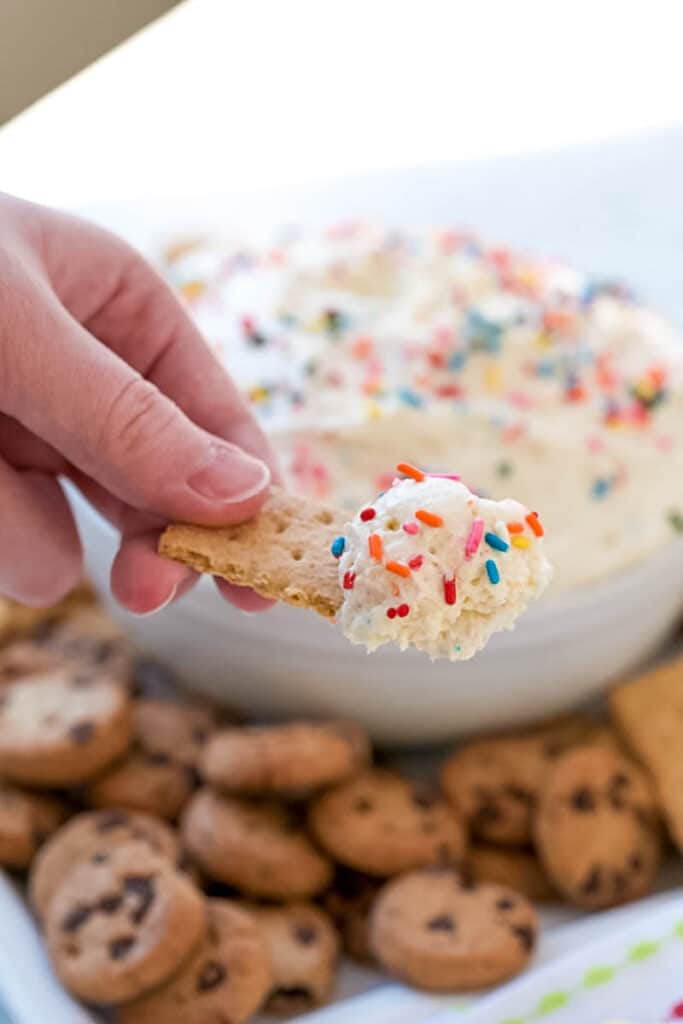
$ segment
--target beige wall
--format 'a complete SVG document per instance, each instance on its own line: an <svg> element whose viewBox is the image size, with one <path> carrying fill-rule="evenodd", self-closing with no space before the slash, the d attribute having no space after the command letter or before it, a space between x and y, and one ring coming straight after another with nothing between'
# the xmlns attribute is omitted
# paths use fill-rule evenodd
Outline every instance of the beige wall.
<svg viewBox="0 0 683 1024"><path fill-rule="evenodd" d="M0 124L55 87L140 28L175 5L179 0L0 0Z"/></svg>

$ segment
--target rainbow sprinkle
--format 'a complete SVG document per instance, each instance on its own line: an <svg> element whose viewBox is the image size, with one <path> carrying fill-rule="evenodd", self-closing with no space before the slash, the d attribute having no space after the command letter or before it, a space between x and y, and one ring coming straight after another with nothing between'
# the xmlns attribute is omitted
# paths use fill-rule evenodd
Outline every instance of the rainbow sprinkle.
<svg viewBox="0 0 683 1024"><path fill-rule="evenodd" d="M383 556L383 545L381 537L377 534L371 534L368 539L368 545L370 556L377 561L381 561Z"/></svg>
<svg viewBox="0 0 683 1024"><path fill-rule="evenodd" d="M519 549L529 549L531 542L529 538L524 536L516 535L510 540L513 546Z"/></svg>
<svg viewBox="0 0 683 1024"><path fill-rule="evenodd" d="M444 578L443 585L445 603L448 605L455 605L457 597L456 588L456 581L454 576L450 578Z"/></svg>
<svg viewBox="0 0 683 1024"><path fill-rule="evenodd" d="M331 546L331 551L332 555L336 558L340 558L344 551L346 542L344 536L337 536L334 540Z"/></svg>
<svg viewBox="0 0 683 1024"><path fill-rule="evenodd" d="M477 551L479 547L484 534L484 521L481 519L476 519L472 524L465 546L465 559L470 560Z"/></svg>
<svg viewBox="0 0 683 1024"><path fill-rule="evenodd" d="M361 521L366 522L371 520L375 518L376 512L374 508L369 507L362 510L359 514Z"/></svg>
<svg viewBox="0 0 683 1024"><path fill-rule="evenodd" d="M415 512L415 518L417 519L426 525L437 528L443 526L444 521L441 516L423 509L420 509Z"/></svg>
<svg viewBox="0 0 683 1024"><path fill-rule="evenodd" d="M404 578L408 578L411 574L411 571L409 567L396 561L388 561L385 565L386 570Z"/></svg>
<svg viewBox="0 0 683 1024"><path fill-rule="evenodd" d="M509 544L501 538L496 533L487 532L484 536L485 542L492 548L501 552L506 552L509 548Z"/></svg>
<svg viewBox="0 0 683 1024"><path fill-rule="evenodd" d="M485 564L485 566L488 578L491 584L498 584L500 581L500 575L498 567L495 561L488 559Z"/></svg>
<svg viewBox="0 0 683 1024"><path fill-rule="evenodd" d="M537 514L532 512L525 517L527 523L535 535L539 537L544 536L544 529L539 519Z"/></svg>
<svg viewBox="0 0 683 1024"><path fill-rule="evenodd" d="M425 478L425 473L411 464L406 462L402 462L396 465L396 470L405 476L413 479L417 482L422 482Z"/></svg>
<svg viewBox="0 0 683 1024"><path fill-rule="evenodd" d="M355 573L348 571L344 574L343 581L343 589L348 590L353 589L356 577Z"/></svg>
<svg viewBox="0 0 683 1024"><path fill-rule="evenodd" d="M410 522L403 523L402 528L407 534L412 535L417 535L419 532L419 526L417 523L408 521Z"/></svg>

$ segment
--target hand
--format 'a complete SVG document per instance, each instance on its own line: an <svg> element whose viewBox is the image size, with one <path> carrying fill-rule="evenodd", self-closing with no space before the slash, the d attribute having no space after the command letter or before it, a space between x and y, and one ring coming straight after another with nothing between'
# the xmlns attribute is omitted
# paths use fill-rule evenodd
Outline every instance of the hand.
<svg viewBox="0 0 683 1024"><path fill-rule="evenodd" d="M52 604L70 590L82 573L82 556L77 530L57 475L71 479L93 505L121 530L121 544L112 568L112 592L123 605L138 614L154 610L186 591L196 579L192 572L155 554L159 529L170 519L212 526L242 521L257 513L276 467L268 443L226 372L210 351L178 301L154 270L130 247L111 234L75 218L0 194L0 592L29 605ZM270 604L249 591L220 582L220 590L238 606L252 611Z"/></svg>

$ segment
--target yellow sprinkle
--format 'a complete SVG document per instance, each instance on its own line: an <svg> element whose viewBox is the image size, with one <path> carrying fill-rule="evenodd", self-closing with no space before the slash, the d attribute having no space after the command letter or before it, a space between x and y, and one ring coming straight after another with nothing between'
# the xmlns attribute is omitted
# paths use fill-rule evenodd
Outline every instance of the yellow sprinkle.
<svg viewBox="0 0 683 1024"><path fill-rule="evenodd" d="M396 518L390 518L385 524L385 528L391 531L395 531L399 529L400 523Z"/></svg>
<svg viewBox="0 0 683 1024"><path fill-rule="evenodd" d="M510 539L511 544L516 547L521 549L525 549L529 548L531 543L529 538L524 536L512 536Z"/></svg>
<svg viewBox="0 0 683 1024"><path fill-rule="evenodd" d="M268 396L268 391L261 386L255 386L248 390L248 396L250 401L256 403L267 400Z"/></svg>
<svg viewBox="0 0 683 1024"><path fill-rule="evenodd" d="M366 405L366 414L368 419L375 420L379 420L383 415L381 407L377 403L373 402L368 402Z"/></svg>
<svg viewBox="0 0 683 1024"><path fill-rule="evenodd" d="M206 286L204 282L197 280L193 280L182 283L179 288L179 291L182 296L190 301L198 298L206 291Z"/></svg>
<svg viewBox="0 0 683 1024"><path fill-rule="evenodd" d="M539 347L543 348L547 348L551 346L553 342L553 340L550 334L546 332L540 332L536 338L536 343Z"/></svg>
<svg viewBox="0 0 683 1024"><path fill-rule="evenodd" d="M486 388L490 391L498 392L502 389L503 379L501 369L497 363L491 363L484 368L484 380Z"/></svg>

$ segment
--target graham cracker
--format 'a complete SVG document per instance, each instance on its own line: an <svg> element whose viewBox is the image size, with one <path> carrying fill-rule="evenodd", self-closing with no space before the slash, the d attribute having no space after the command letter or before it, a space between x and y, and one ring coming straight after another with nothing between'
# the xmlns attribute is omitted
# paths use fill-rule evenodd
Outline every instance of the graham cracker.
<svg viewBox="0 0 683 1024"><path fill-rule="evenodd" d="M674 842L683 852L683 655L650 671L615 689L609 699L611 712L629 747L651 773L657 789L660 802Z"/></svg>
<svg viewBox="0 0 683 1024"><path fill-rule="evenodd" d="M235 584L249 587L259 594L299 607L309 608L328 618L334 617L342 602L342 592L338 579L337 561L330 552L331 543L343 530L346 516L339 510L322 506L308 499L296 497L279 488L273 488L257 516L242 524L213 528L182 524L169 525L159 541L159 553L202 572L221 577Z"/></svg>

